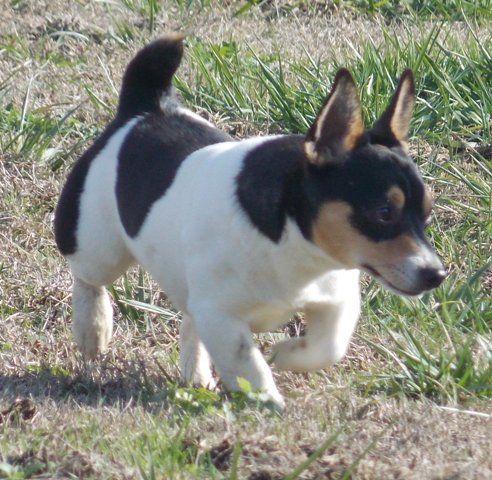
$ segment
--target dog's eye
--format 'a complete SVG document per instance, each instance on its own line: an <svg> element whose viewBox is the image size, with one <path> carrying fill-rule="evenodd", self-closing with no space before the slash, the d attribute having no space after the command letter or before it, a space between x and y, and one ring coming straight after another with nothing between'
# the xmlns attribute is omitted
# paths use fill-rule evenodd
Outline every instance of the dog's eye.
<svg viewBox="0 0 492 480"><path fill-rule="evenodd" d="M377 222L381 224L385 224L389 223L394 220L394 210L389 203L384 205L376 209L375 214L375 218Z"/></svg>

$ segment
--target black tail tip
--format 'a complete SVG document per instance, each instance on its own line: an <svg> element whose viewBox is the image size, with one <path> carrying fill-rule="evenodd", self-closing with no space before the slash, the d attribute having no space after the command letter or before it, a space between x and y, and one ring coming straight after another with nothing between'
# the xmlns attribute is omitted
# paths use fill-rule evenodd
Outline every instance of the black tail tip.
<svg viewBox="0 0 492 480"><path fill-rule="evenodd" d="M143 54L147 51L156 53L162 55L168 55L174 53L181 58L183 50L183 43L185 36L183 33L175 32L163 36L153 41L144 47L137 55Z"/></svg>
<svg viewBox="0 0 492 480"><path fill-rule="evenodd" d="M180 64L183 54L183 41L186 35L179 33L172 33L153 41L140 50L130 62L124 74L120 97L118 112L119 116L130 117L146 112L154 111L159 108L159 99L165 92L169 91L172 84L172 78Z"/></svg>
<svg viewBox="0 0 492 480"><path fill-rule="evenodd" d="M140 63L151 60L158 60L161 65L163 62L163 58L170 58L177 57L180 61L183 50L183 42L185 35L176 31L175 33L171 33L158 38L145 46L138 52L130 63L127 70L130 69L133 63Z"/></svg>
<svg viewBox="0 0 492 480"><path fill-rule="evenodd" d="M158 81L163 82L170 81L173 75L179 66L182 58L184 49L183 45L184 35L179 33L174 33L159 38L150 43L140 50L128 66L125 75L126 76L134 72L136 73L140 70L144 73L153 77Z"/></svg>

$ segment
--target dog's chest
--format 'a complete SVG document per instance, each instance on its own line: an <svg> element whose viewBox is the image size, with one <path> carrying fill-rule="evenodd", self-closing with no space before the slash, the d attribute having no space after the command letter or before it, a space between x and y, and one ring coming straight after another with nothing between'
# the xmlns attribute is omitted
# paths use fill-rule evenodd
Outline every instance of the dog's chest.
<svg viewBox="0 0 492 480"><path fill-rule="evenodd" d="M250 299L244 298L243 302L238 301L237 306L238 316L248 323L253 332L263 332L275 330L287 322L297 311L316 310L325 310L329 306L341 305L348 302L358 306L359 300L359 270L339 270L329 272L312 282L295 290L278 288L271 288L268 294L264 289L250 290Z"/></svg>
<svg viewBox="0 0 492 480"><path fill-rule="evenodd" d="M282 237L276 243L262 234L252 222L236 198L237 180L246 153L260 141L241 144L224 143L208 147L194 153L183 162L169 188L151 207L139 232L135 237L126 238L136 260L148 270L166 291L177 308L187 312L195 303L195 309L212 308L244 321L255 331L273 330L286 323L295 312L310 304L332 303L339 292L337 286L341 277L334 274L324 279L324 272L333 267L321 251L305 240L293 220L286 221Z"/></svg>

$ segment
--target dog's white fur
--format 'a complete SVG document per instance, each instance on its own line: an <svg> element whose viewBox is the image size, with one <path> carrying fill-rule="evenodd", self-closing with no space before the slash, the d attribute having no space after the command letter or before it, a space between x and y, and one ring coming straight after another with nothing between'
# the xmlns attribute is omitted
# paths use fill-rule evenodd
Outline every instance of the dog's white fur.
<svg viewBox="0 0 492 480"><path fill-rule="evenodd" d="M208 386L213 384L209 353L227 389L237 389L237 377L246 378L254 389L262 389L279 405L283 404L269 367L253 341L250 333L272 330L287 322L294 312L304 309L308 326L307 335L300 339L290 339L275 346L274 359L279 368L302 371L318 369L334 363L343 357L359 315L359 271L345 269L316 246L303 238L296 225L290 221L279 244L275 244L254 229L235 199L235 181L247 153L270 137L211 145L192 154L183 162L169 191L153 205L139 234L133 239L127 236L119 220L114 191L116 179L117 153L128 132L140 120L134 119L121 128L92 162L80 202L80 219L77 232L79 248L68 260L74 276L74 336L83 354L90 357L106 348L112 332L111 306L103 286L117 279L135 260L151 273L183 314L181 333L181 371L186 381ZM194 115L183 109L177 115Z"/></svg>
<svg viewBox="0 0 492 480"><path fill-rule="evenodd" d="M112 334L112 307L105 287L124 273L136 261L153 276L183 315L180 336L182 378L187 382L213 388L212 362L227 389L238 390L238 378L245 378L255 390L262 389L280 408L284 402L275 384L271 370L253 340L251 332L271 331L286 323L296 311L304 311L307 324L306 336L282 341L273 347L272 358L280 369L307 371L323 368L340 360L345 354L360 312L359 269L374 264L372 273L400 293L420 292L442 281L442 266L430 246L416 235L409 236L401 253L398 243L392 261L379 254L377 265L371 259L349 257L373 251L372 247L346 248L344 237L333 235L339 223L328 219L328 236L336 241L328 249L306 239L297 223L288 216L279 241L273 241L256 228L238 199L238 180L249 154L276 137L255 138L239 142L225 141L196 150L183 160L165 193L152 203L134 237L126 233L117 205L125 191L117 192L118 158L132 129L146 121L146 114L132 112L132 119L122 116L90 162L87 173L76 172L83 186L79 197L67 197L63 202L72 207L77 202L76 247L63 248L74 276L73 297L73 326L75 340L85 357L92 358L106 349ZM362 130L357 115L353 82L348 73L340 71L330 100L322 109L318 121L324 121L332 104L342 117L348 111L343 138L333 137L330 144L342 157ZM186 129L193 123L208 131L215 128L202 118L180 106L166 88L159 107ZM393 104L398 111L411 109L413 83L408 73L402 77ZM305 144L307 158L317 164L318 148L326 147L326 137L317 142L324 128L315 123ZM121 116L141 90L131 91L143 76L130 74ZM57 231L64 244L63 234L75 211L61 209ZM408 127L407 113L400 131L402 139ZM147 68L140 58L131 68ZM425 280L426 268L437 277ZM352 99L348 110L344 106L345 96ZM336 115L327 123L338 121Z"/></svg>

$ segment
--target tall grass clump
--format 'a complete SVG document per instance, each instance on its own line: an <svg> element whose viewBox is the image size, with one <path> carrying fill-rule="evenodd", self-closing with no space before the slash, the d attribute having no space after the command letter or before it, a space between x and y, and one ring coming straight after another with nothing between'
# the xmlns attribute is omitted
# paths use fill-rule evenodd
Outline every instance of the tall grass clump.
<svg viewBox="0 0 492 480"><path fill-rule="evenodd" d="M196 79L195 85L187 85L179 78L177 84L186 101L206 110L219 113L234 120L253 121L262 129L293 132L304 132L312 121L324 97L329 91L331 81L337 69L343 66L350 68L359 87L364 114L368 123L374 121L383 111L402 71L408 67L414 71L417 84L418 98L412 133L430 140L440 140L451 136L483 142L491 142L490 113L492 109L492 90L486 86L491 80L492 62L492 41L482 42L470 25L464 38L455 36L451 28L439 24L416 37L411 31L400 39L388 28L382 27L382 40L365 42L347 58L340 60L335 56L329 65L308 55L303 59L287 59L276 53L264 55L245 49L232 42L216 45L207 45L197 41L189 43L189 57Z"/></svg>

